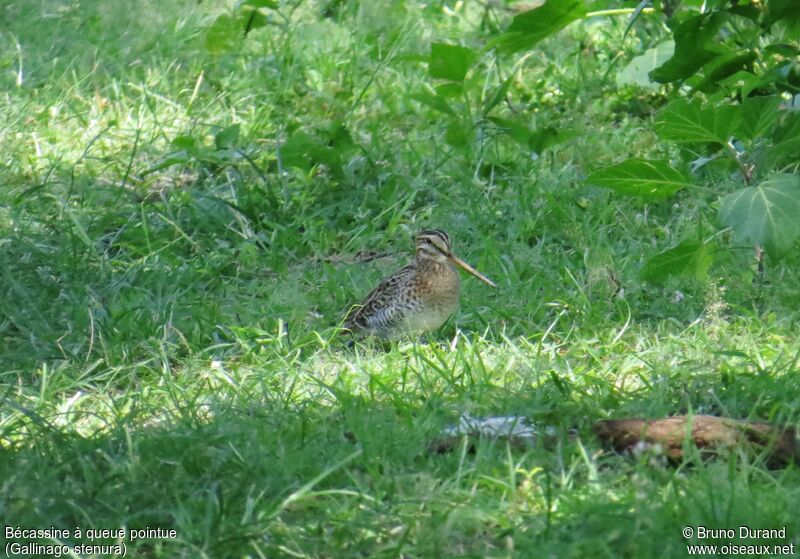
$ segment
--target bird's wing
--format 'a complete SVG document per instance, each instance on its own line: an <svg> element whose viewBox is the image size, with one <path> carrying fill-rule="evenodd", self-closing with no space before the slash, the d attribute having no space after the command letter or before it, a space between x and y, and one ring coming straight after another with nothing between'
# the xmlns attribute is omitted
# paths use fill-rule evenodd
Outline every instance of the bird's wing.
<svg viewBox="0 0 800 559"><path fill-rule="evenodd" d="M384 329L390 326L401 312L399 302L402 286L408 282L408 277L414 272L414 264L403 268L381 281L366 297L362 303L355 305L349 310L344 323L345 328L352 330L361 330Z"/></svg>

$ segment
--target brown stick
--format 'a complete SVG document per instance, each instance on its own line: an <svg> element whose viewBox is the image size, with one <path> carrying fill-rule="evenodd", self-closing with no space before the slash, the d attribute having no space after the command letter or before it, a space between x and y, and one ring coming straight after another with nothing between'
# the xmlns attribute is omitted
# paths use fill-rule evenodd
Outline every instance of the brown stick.
<svg viewBox="0 0 800 559"><path fill-rule="evenodd" d="M673 460L681 460L684 456L684 441L689 437L701 452L708 453L736 447L764 453L769 467L782 467L791 462L800 465L800 446L795 429L778 427L769 424L703 415L690 416L676 416L658 420L648 420L637 418L606 420L595 423L593 430L603 443L607 444L619 452L631 450L639 444L659 445L664 454Z"/></svg>

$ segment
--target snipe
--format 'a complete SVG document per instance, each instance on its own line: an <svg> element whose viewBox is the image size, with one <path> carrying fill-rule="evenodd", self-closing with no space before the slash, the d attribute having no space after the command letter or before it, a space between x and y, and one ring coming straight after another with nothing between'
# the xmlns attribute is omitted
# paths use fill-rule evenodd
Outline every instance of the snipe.
<svg viewBox="0 0 800 559"><path fill-rule="evenodd" d="M472 267L452 253L450 240L447 234L440 230L425 230L416 235L416 256L415 261L382 280L377 287L370 292L362 303L353 307L346 316L344 326L346 330L358 334L374 335L386 338L395 338L404 334L434 330L443 324L457 308L460 290L460 278L456 265L495 289L495 284Z"/></svg>

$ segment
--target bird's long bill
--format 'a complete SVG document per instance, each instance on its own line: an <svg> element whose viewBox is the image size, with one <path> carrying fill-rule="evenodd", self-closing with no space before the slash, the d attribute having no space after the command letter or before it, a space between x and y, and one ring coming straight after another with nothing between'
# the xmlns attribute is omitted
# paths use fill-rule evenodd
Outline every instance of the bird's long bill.
<svg viewBox="0 0 800 559"><path fill-rule="evenodd" d="M495 288L497 287L494 283L471 266L453 254L449 254L449 258L452 262L488 285Z"/></svg>

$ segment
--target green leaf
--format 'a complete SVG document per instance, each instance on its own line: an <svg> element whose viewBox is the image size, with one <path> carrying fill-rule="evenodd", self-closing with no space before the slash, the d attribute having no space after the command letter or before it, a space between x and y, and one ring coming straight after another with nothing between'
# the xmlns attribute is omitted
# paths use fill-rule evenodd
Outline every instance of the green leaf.
<svg viewBox="0 0 800 559"><path fill-rule="evenodd" d="M341 153L357 148L357 145L345 124L340 121L333 121L328 125L320 128L324 131L325 136L328 140L328 145Z"/></svg>
<svg viewBox="0 0 800 559"><path fill-rule="evenodd" d="M716 56L703 66L698 74L688 79L686 83L692 87L692 91L700 91L707 92L716 90L719 82L739 71L744 71L752 68L752 63L755 58L755 53L749 50L743 50L739 51L733 51Z"/></svg>
<svg viewBox="0 0 800 559"><path fill-rule="evenodd" d="M272 9L278 9L278 3L274 0L245 0L242 5L243 7L247 7L255 9L261 8Z"/></svg>
<svg viewBox="0 0 800 559"><path fill-rule="evenodd" d="M675 27L673 34L675 45L673 57L651 72L650 76L655 82L664 83L685 79L691 76L712 58L716 55L707 49L713 42L720 27L726 18L722 12L711 12L703 14L695 15L685 20Z"/></svg>
<svg viewBox="0 0 800 559"><path fill-rule="evenodd" d="M574 136L576 134L571 130L567 130L563 129L559 130L553 127L547 127L533 131L528 143L530 147L535 153L540 154L549 148Z"/></svg>
<svg viewBox="0 0 800 559"><path fill-rule="evenodd" d="M783 57L787 58L800 56L800 48L793 45L787 44L780 44L769 44L764 47L764 51L772 54L776 54Z"/></svg>
<svg viewBox="0 0 800 559"><path fill-rule="evenodd" d="M630 159L623 162L600 169L592 173L586 178L586 182L611 189L622 194L642 197L649 200L659 200L667 198L683 188L692 184L689 178L673 167L667 161L657 160L651 161L639 159Z"/></svg>
<svg viewBox="0 0 800 559"><path fill-rule="evenodd" d="M542 6L519 13L513 19L508 31L519 32L538 37L537 41L549 36L572 22L585 16L586 10L583 0L547 0Z"/></svg>
<svg viewBox="0 0 800 559"><path fill-rule="evenodd" d="M489 117L486 119L495 124L499 130L505 133L511 138L523 146L538 154L554 145L567 140L575 135L574 131L564 129L558 130L552 127L548 127L536 130L533 130L524 124L508 119L497 117Z"/></svg>
<svg viewBox="0 0 800 559"><path fill-rule="evenodd" d="M462 46L439 43L432 43L429 64L429 72L432 78L440 79L444 79L456 82L462 82L474 60L476 56L473 50Z"/></svg>
<svg viewBox="0 0 800 559"><path fill-rule="evenodd" d="M456 113L442 97L430 93L426 91L421 92L409 95L409 97L433 109L455 117Z"/></svg>
<svg viewBox="0 0 800 559"><path fill-rule="evenodd" d="M656 132L664 139L680 142L696 142L701 143L710 142L725 145L738 127L741 120L741 107L733 105L727 105L703 108L698 100L690 102L683 99L676 99L671 102L660 114L654 125Z"/></svg>
<svg viewBox="0 0 800 559"><path fill-rule="evenodd" d="M641 87L652 88L658 88L659 84L652 81L648 75L657 67L661 65L672 56L674 52L675 44L672 40L666 40L654 47L647 50L641 55L634 58L617 74L616 79L618 85L637 85Z"/></svg>
<svg viewBox="0 0 800 559"><path fill-rule="evenodd" d="M434 87L437 96L444 98L457 98L462 96L464 92L463 84L458 82L445 82Z"/></svg>
<svg viewBox="0 0 800 559"><path fill-rule="evenodd" d="M756 24L762 14L762 10L758 7L757 7L755 2L748 5L742 4L737 4L738 0L735 2L731 0L722 0L719 5L719 9L726 9L731 14L739 16L742 18L747 19ZM728 6L725 4L731 4Z"/></svg>
<svg viewBox="0 0 800 559"><path fill-rule="evenodd" d="M778 110L781 100L779 96L762 96L758 97L749 97L744 99L742 103L742 120L736 133L743 139L752 140L762 136L769 132L779 116Z"/></svg>
<svg viewBox="0 0 800 559"><path fill-rule="evenodd" d="M294 132L281 149L281 156L285 165L308 170L314 164L320 163L329 167L334 174L342 174L342 164L341 157L338 151L322 143L318 139L306 132L299 130Z"/></svg>
<svg viewBox="0 0 800 559"><path fill-rule="evenodd" d="M563 28L572 22L585 17L587 12L583 0L548 0L545 4L537 8L520 13L514 17L508 31L500 36L495 43L499 49L508 52L516 52L527 49Z"/></svg>
<svg viewBox="0 0 800 559"><path fill-rule="evenodd" d="M741 89L741 97L748 97L753 90L766 87L778 80L779 76L774 72L769 72L760 75L756 75L750 72L743 71L739 71L719 81L719 85L732 90Z"/></svg>
<svg viewBox="0 0 800 559"><path fill-rule="evenodd" d="M263 28L267 26L269 22L268 18L260 11L256 9L244 8L237 19L240 23L242 30L244 36L248 35L252 30Z"/></svg>
<svg viewBox="0 0 800 559"><path fill-rule="evenodd" d="M506 80L504 80L492 97L484 104L483 113L484 117L496 106L503 101L516 74L512 73Z"/></svg>
<svg viewBox="0 0 800 559"><path fill-rule="evenodd" d="M528 148L533 134L529 127L523 124L508 119L497 117L488 117L488 120L498 126L498 128L507 134L513 139Z"/></svg>
<svg viewBox="0 0 800 559"><path fill-rule="evenodd" d="M795 112L787 115L775 130L773 136L773 145L772 149L774 156L778 159L783 156L787 156L791 157L796 161L800 156L800 113Z"/></svg>
<svg viewBox="0 0 800 559"><path fill-rule="evenodd" d="M462 126L460 122L454 119L451 119L446 128L445 135L445 141L450 145L454 147L463 147L469 144L470 138L469 132Z"/></svg>
<svg viewBox="0 0 800 559"><path fill-rule="evenodd" d="M767 27L780 20L785 19L787 26L793 25L797 25L800 14L797 8L797 4L796 0L769 0L767 4L767 12L764 19L763 25Z"/></svg>
<svg viewBox="0 0 800 559"><path fill-rule="evenodd" d="M207 50L211 53L217 54L228 51L240 43L243 37L243 31L234 17L227 14L223 14L216 18L213 24L206 30L205 39L205 45Z"/></svg>
<svg viewBox="0 0 800 559"><path fill-rule="evenodd" d="M191 136L185 135L179 135L174 138L171 143L174 147L180 150L184 150L188 151L195 150L201 145L196 138Z"/></svg>
<svg viewBox="0 0 800 559"><path fill-rule="evenodd" d="M240 124L234 124L223 129L215 135L215 145L218 150L235 148L239 138L240 130Z"/></svg>
<svg viewBox="0 0 800 559"><path fill-rule="evenodd" d="M650 258L645 264L640 273L640 277L644 280L653 283L662 283L668 276L679 276L692 277L699 280L704 280L713 261L713 244L694 241L687 241L660 253Z"/></svg>
<svg viewBox="0 0 800 559"><path fill-rule="evenodd" d="M721 198L718 216L721 223L732 228L737 242L753 246L762 245L771 257L780 258L792 248L800 233L800 177L793 175L776 175L754 187L746 187Z"/></svg>

